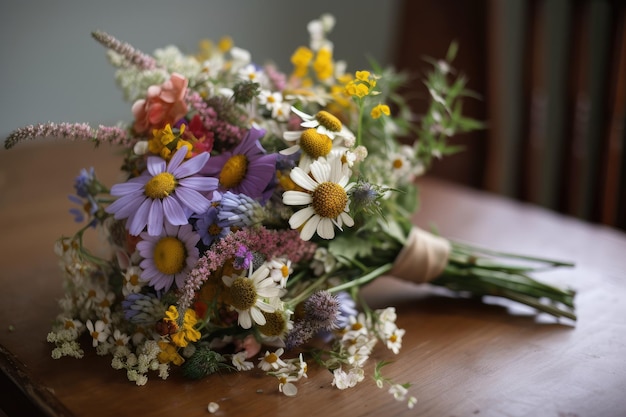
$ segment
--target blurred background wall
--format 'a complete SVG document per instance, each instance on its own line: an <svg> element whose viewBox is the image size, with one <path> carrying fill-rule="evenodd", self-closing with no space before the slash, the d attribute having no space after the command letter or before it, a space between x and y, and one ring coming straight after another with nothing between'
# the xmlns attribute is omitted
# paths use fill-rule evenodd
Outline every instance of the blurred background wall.
<svg viewBox="0 0 626 417"><path fill-rule="evenodd" d="M107 62L104 48L91 38L91 31L103 30L147 53L169 45L175 45L189 53L196 52L199 39L207 38L217 41L223 36L231 35L236 45L251 52L254 61L261 63L271 60L288 72L292 69L289 58L298 46L308 45L307 23L325 13L331 13L336 17L337 23L331 37L335 45L335 55L348 61L352 71L367 67L367 55L386 65L392 61L391 45L395 43L397 17L401 0L377 0L344 1L328 0L304 1L278 0L179 0L175 1L155 0L7 0L3 3L0 30L0 86L3 107L0 116L0 130L3 138L16 128L36 122L84 122L110 124L129 119L130 105L124 101L114 82L114 69Z"/></svg>

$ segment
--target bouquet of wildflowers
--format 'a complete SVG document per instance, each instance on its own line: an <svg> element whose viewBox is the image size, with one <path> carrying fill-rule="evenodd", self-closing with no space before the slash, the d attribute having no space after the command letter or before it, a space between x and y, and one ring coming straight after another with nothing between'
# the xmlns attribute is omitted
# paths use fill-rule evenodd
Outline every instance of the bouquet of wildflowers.
<svg viewBox="0 0 626 417"><path fill-rule="evenodd" d="M99 181L93 168L83 170L76 180L73 212L84 225L71 237L62 237L55 246L65 277L66 296L60 301L62 311L47 340L55 344L52 357L83 356L81 337L86 337L99 354L112 356L112 367L126 371L128 379L142 386L152 372L165 379L175 369L190 378L200 378L218 371L261 369L277 379L279 391L288 396L296 395L298 379L305 377L309 359L332 371L331 384L343 390L364 380L364 365L378 341L397 354L405 331L397 327L394 307L373 311L358 295L359 288L383 274L418 282L445 286L462 294L504 296L560 317L573 318L573 292L538 283L528 275L535 270L568 263L502 254L455 243L412 226L409 218L418 206L414 178L426 172L433 160L452 151L445 141L452 135L481 127L479 123L462 115L462 99L471 94L450 65L456 51L454 44L444 60L434 61L424 80L430 94L428 112L416 119L397 91L405 77L380 67L348 73L346 63L335 59L328 35L335 21L328 14L309 24L310 46L298 48L292 55L293 71L287 75L271 64L260 66L252 61L250 53L225 38L215 45L205 41L196 56L189 56L172 46L147 55L103 32L92 33L95 39L106 47L120 87L132 106L133 123L114 127L47 123L18 129L5 142L7 149L23 140L45 136L113 143L122 148L125 181L109 187ZM397 384L381 376L382 363L375 367L374 377L380 387L388 383L390 393L412 406L415 399L407 394L407 384ZM106 239L107 254L94 253L82 243L85 232L99 228ZM530 260L535 264L507 263L507 258ZM403 144L400 138L414 138L413 144Z"/></svg>

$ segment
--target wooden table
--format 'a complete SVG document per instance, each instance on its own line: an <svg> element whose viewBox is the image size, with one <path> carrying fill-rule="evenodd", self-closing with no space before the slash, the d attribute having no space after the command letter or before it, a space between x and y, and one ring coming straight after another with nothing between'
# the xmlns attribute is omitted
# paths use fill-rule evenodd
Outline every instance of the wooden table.
<svg viewBox="0 0 626 417"><path fill-rule="evenodd" d="M399 325L407 330L400 356L395 357L380 346L375 358L396 361L386 368L387 375L400 382L413 382L411 391L419 400L412 411L367 380L349 392L332 388L330 375L312 365L296 399L279 394L274 379L244 373L217 375L193 383L174 376L166 382L154 377L142 388L127 381L124 373L110 368L110 360L88 352L86 358L53 360L45 337L58 310L56 299L62 295L61 278L52 246L60 235L73 233L76 227L68 211L73 180L81 168L95 166L99 178L110 184L117 180L119 159L108 145L94 151L90 144L42 141L0 151L0 254L1 258L0 323L1 366L4 372L0 405L8 415L36 415L37 409L20 398L29 398L45 416L206 416L209 401L220 403L219 416L271 415L276 416L312 415L337 416L494 416L613 417L626 415L626 234L565 217L540 209L434 180L421 179L422 206L415 220L425 227L435 224L444 236L509 251L575 261L576 268L547 273L538 278L560 285L569 285L577 289L578 323L560 323L514 308L447 296L427 286L416 286L384 276L364 291L374 306L397 305ZM10 379L18 383L19 390L9 384Z"/></svg>

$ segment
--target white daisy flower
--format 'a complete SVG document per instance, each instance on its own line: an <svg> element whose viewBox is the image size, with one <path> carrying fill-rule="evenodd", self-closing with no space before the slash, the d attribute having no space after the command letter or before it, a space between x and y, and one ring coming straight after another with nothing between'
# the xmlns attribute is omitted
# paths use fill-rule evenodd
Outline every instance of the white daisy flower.
<svg viewBox="0 0 626 417"><path fill-rule="evenodd" d="M245 356L247 355L246 351L242 351L237 353L232 356L232 364L236 367L238 371L246 371L250 370L254 368L254 364L250 361L246 361L247 357Z"/></svg>
<svg viewBox="0 0 626 417"><path fill-rule="evenodd" d="M238 323L242 328L247 329L251 328L254 323L261 326L266 324L266 319L262 312L273 313L277 308L270 302L281 294L281 289L269 275L270 269L265 265L262 266L252 273L252 266L250 269L250 276L223 276L222 279L226 286L230 288L231 305L233 309L237 311L238 315Z"/></svg>
<svg viewBox="0 0 626 417"><path fill-rule="evenodd" d="M354 138L354 134L346 127L342 123L337 117L326 111L322 110L313 115L305 113L292 106L291 110L299 116L303 121L300 126L307 128L314 128L318 133L327 135L332 141L337 137L348 139ZM286 138L290 136L291 133L300 133L298 132L285 132Z"/></svg>
<svg viewBox="0 0 626 417"><path fill-rule="evenodd" d="M355 183L348 184L351 173L349 167L343 164L339 158L332 158L328 160L321 158L310 165L311 176L299 167L293 168L290 175L291 179L306 191L286 191L283 195L283 204L292 205L307 206L292 215L288 221L293 230L302 227L300 236L304 240L310 240L316 232L322 239L333 239L335 235L334 226L336 226L341 230L344 224L349 227L354 226L354 221L349 214L349 200L347 192Z"/></svg>
<svg viewBox="0 0 626 417"><path fill-rule="evenodd" d="M270 277L283 288L286 288L286 283L288 278L293 271L291 264L291 260L287 259L279 258L275 258L270 260L267 264L270 269Z"/></svg>
<svg viewBox="0 0 626 417"><path fill-rule="evenodd" d="M238 71L238 75L241 80L253 82L258 83L262 83L263 76L263 72L259 69L253 64L248 64Z"/></svg>
<svg viewBox="0 0 626 417"><path fill-rule="evenodd" d="M86 326L92 338L92 343L93 347L95 347L102 343L106 342L110 334L110 330L103 320L97 320L94 324L91 320L87 320Z"/></svg>
<svg viewBox="0 0 626 417"><path fill-rule="evenodd" d="M357 367L351 367L347 373L342 368L338 368L333 371L333 378L332 385L336 386L337 388L342 390L356 386L360 382L364 379L364 369Z"/></svg>
<svg viewBox="0 0 626 417"><path fill-rule="evenodd" d="M280 357L284 352L284 348L280 348L273 352L266 351L264 357L258 359L261 361L258 363L258 367L265 371L276 370L288 366Z"/></svg>

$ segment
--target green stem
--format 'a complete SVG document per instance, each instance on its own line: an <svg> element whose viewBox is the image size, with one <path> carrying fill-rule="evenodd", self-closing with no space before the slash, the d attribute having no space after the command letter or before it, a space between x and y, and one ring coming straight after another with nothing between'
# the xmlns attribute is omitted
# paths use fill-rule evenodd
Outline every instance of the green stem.
<svg viewBox="0 0 626 417"><path fill-rule="evenodd" d="M574 267L573 263L544 258L516 254L491 250L485 248L481 248L456 242L452 242L453 250L458 249L460 253L464 253L470 255L477 253L503 258L515 259L548 264L555 267Z"/></svg>
<svg viewBox="0 0 626 417"><path fill-rule="evenodd" d="M355 279L333 287L329 288L327 291L331 293L339 292L357 286L361 286L366 284L380 276L388 272L392 269L393 265L392 263L387 263L373 270L369 273L365 275Z"/></svg>

